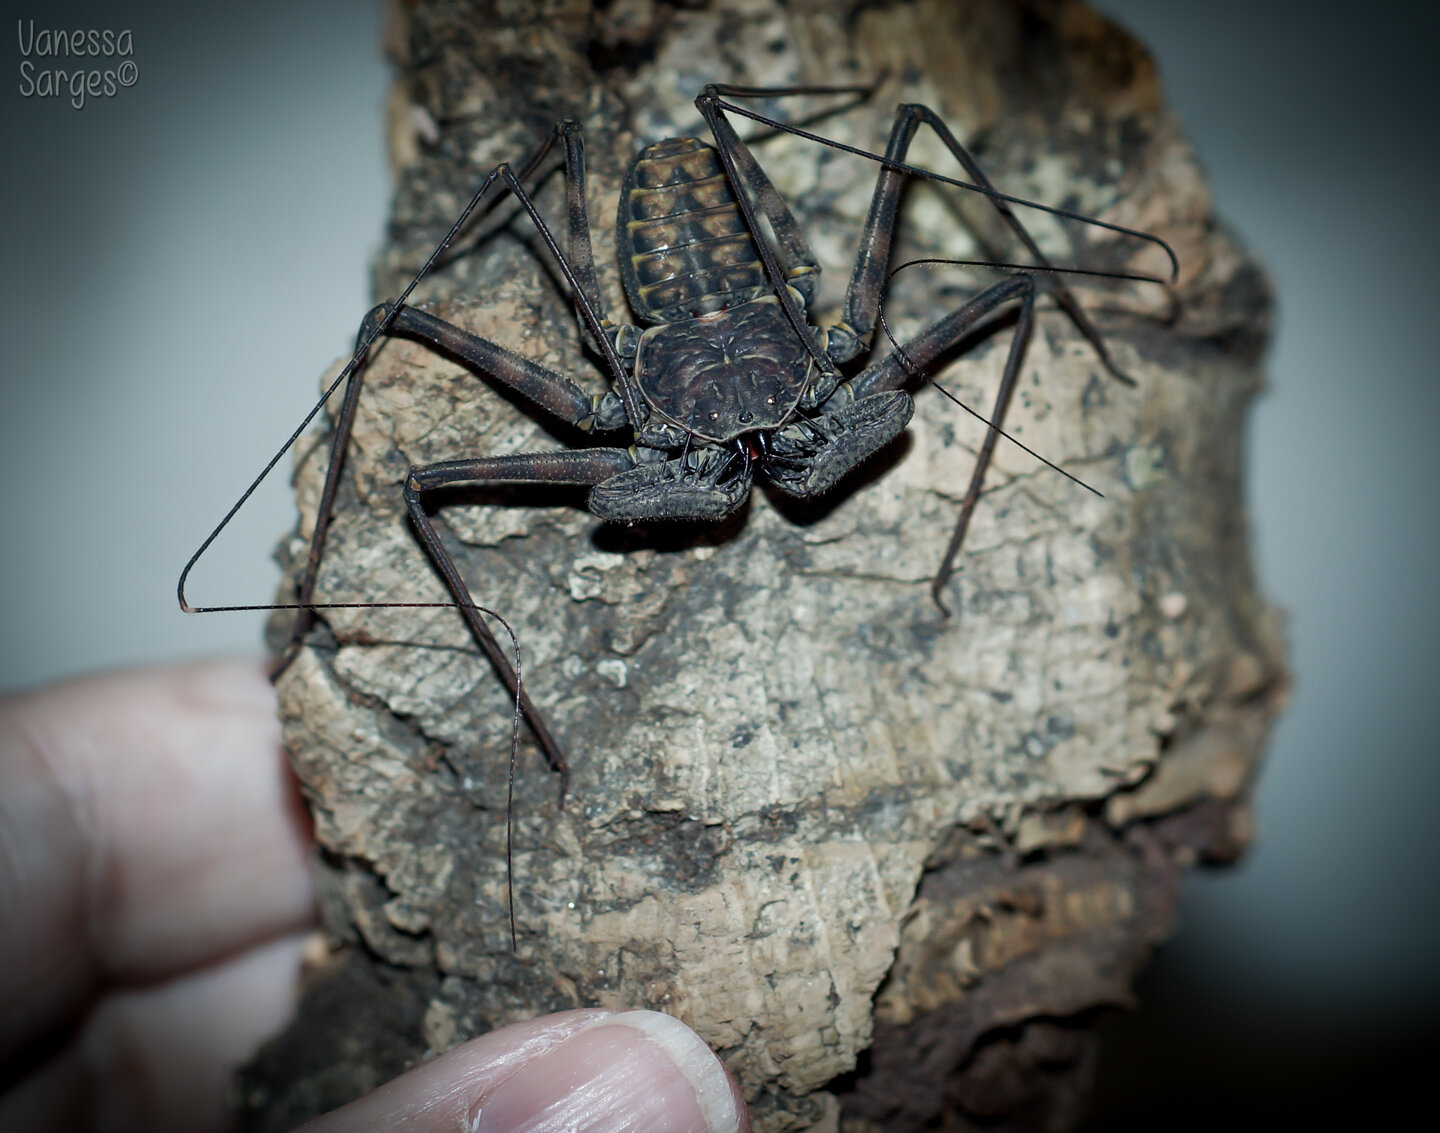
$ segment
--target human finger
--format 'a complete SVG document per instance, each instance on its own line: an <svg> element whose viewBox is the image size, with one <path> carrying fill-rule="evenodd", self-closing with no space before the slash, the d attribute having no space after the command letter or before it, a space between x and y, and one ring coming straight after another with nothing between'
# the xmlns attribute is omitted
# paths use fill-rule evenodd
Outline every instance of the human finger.
<svg viewBox="0 0 1440 1133"><path fill-rule="evenodd" d="M0 1130L146 1130L152 1133L217 1133L230 1127L225 1101L234 1072L293 1012L302 951L312 934L302 933L279 939L160 984L105 995L59 1047L0 1097Z"/></svg>
<svg viewBox="0 0 1440 1133"><path fill-rule="evenodd" d="M660 1012L594 1010L569 1011L502 1028L454 1049L348 1105L303 1126L297 1133L360 1133L380 1129L417 1133L463 1129L476 1133L620 1133L624 1131L662 1129L675 1133L748 1133L749 1123L740 1089L713 1051L684 1023Z"/></svg>
<svg viewBox="0 0 1440 1133"><path fill-rule="evenodd" d="M314 917L308 865L309 825L279 747L273 692L256 662L214 661L133 671L75 681L0 700L0 1059L36 1037L73 1023L100 989L154 983L300 929Z"/></svg>

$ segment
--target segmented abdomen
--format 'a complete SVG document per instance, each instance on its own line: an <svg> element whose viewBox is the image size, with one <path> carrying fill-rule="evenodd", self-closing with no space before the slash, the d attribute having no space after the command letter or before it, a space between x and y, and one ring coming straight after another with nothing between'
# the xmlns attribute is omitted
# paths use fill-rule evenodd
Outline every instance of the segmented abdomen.
<svg viewBox="0 0 1440 1133"><path fill-rule="evenodd" d="M671 138L644 149L631 166L621 193L617 229L617 248L626 290L637 316L644 322L667 323L729 308L767 293L769 288L760 258L714 148L693 138Z"/></svg>

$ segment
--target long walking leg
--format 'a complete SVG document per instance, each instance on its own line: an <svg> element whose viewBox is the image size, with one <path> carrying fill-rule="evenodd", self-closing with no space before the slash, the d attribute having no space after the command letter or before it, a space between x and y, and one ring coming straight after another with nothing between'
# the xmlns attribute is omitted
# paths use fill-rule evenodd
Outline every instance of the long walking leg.
<svg viewBox="0 0 1440 1133"><path fill-rule="evenodd" d="M276 676L294 659L313 620L313 593L360 394L369 349L380 334L398 334L420 340L506 384L556 416L587 431L617 429L627 422L628 376L615 353L600 315L583 191L583 153L577 126L564 122L524 168L534 169L558 137L564 142L572 247L578 251L578 265L570 266L512 169L503 164L491 173L452 232L452 237L492 184L499 179L527 211L565 275L588 336L599 343L621 392L592 396L567 377L428 314L403 305L403 300L423 275L417 277L398 302L377 307L367 317L357 337L357 349L348 369L346 395L337 421L324 488L297 595L298 612L289 643L273 668ZM465 615L481 646L513 690L514 676L495 642L473 609ZM560 769L565 765L563 753L536 710L526 698L524 712L553 765ZM431 262L446 246L442 242Z"/></svg>
<svg viewBox="0 0 1440 1133"><path fill-rule="evenodd" d="M708 88L697 101L729 162L751 184L769 185L747 147L738 139L723 112L731 111L826 145L872 158L881 164L847 292L842 320L824 330L824 348L834 362L847 361L869 346L878 320L904 180L909 174L956 184L985 194L1034 260L1033 271L1000 282L834 392L824 387L821 415L794 423L772 438L765 471L781 490L802 496L822 493L905 428L913 408L901 387L925 372L924 368L1010 301L1019 301L1020 310L996 401L954 532L932 584L932 596L943 611L941 595L969 525L1030 338L1036 287L1047 289L1089 342L1109 372L1125 384L1135 384L1113 362L1101 335L1013 211L1011 202L1030 205L1161 244L1157 238L1062 210L1035 205L998 192L941 118L922 104L899 106L884 155L869 154L750 112L722 100L727 95L742 97L791 92L717 86ZM919 126L928 124L974 182L970 185L917 169L904 162ZM765 192L756 191L762 209L784 248L786 225L795 223L786 208L769 206Z"/></svg>
<svg viewBox="0 0 1440 1133"><path fill-rule="evenodd" d="M450 591L475 638L513 696L519 697L521 709L552 766L562 775L562 797L569 770L562 749L542 716L519 686L515 670L486 623L460 571L441 540L433 520L425 511L423 493L440 487L461 482L508 483L535 483L592 486L634 466L634 460L626 450L600 448L584 450L526 454L452 461L414 468L407 476L404 488L404 501L421 542Z"/></svg>

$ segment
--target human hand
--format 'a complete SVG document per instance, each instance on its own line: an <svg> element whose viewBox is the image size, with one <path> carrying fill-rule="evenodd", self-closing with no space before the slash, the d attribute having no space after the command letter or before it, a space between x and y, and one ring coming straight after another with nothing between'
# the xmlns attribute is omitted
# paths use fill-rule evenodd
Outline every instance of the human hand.
<svg viewBox="0 0 1440 1133"><path fill-rule="evenodd" d="M65 683L0 702L0 1129L220 1130L226 1125L222 1099L232 1072L289 1017L303 942L313 930L309 823L279 746L273 692L256 665L231 661L133 671ZM311 1133L367 1129L440 1130L749 1130L742 1099L716 1056L681 1022L657 1013L584 1009L520 1023L464 1044L305 1127Z"/></svg>

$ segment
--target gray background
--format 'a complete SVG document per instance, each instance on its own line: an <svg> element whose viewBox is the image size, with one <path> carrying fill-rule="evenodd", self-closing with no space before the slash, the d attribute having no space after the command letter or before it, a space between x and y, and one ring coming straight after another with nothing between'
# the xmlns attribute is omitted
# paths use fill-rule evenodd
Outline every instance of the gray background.
<svg viewBox="0 0 1440 1133"><path fill-rule="evenodd" d="M1432 8L1389 1L1356 9L1338 4L1102 2L1156 50L1171 96L1211 172L1219 207L1271 269L1282 301L1268 393L1252 420L1250 490L1260 573L1268 591L1290 611L1296 687L1259 790L1259 843L1241 868L1188 881L1181 936L1163 952L1144 989L1153 1010L1115 1026L1101 1106L1106 1126L1176 1114L1243 1122L1305 1106L1325 1115L1402 1085L1436 1035L1440 910L1433 800L1440 794L1440 763L1425 708L1436 686L1435 501L1440 394L1426 333L1437 290L1434 132L1440 19ZM4 92L3 325L0 689L127 663L256 648L259 616L182 617L173 600L178 568L312 402L317 375L347 347L367 303L367 261L382 229L387 186L380 129L387 73L378 55L379 15L366 4L318 2L199 9L151 3L7 7ZM19 95L17 22L134 30L138 85L83 107ZM278 576L266 552L291 519L283 475L274 477L194 577L196 602L266 601Z"/></svg>
<svg viewBox="0 0 1440 1133"><path fill-rule="evenodd" d="M1281 305L1270 359L1271 391L1257 408L1248 439L1251 513L1261 581L1289 613L1295 696L1276 733L1258 793L1258 843L1239 869L1189 879L1179 939L1163 951L1143 990L1157 1011L1119 1026L1106 1063L1109 1112L1145 1113L1182 1099L1204 1103L1185 1115L1200 1129L1215 1119L1258 1127L1278 1119L1371 1120L1422 1094L1439 1032L1440 891L1434 803L1440 790L1440 751L1426 706L1437 690L1436 491L1440 484L1440 387L1430 339L1440 253L1435 205L1440 9L1426 4L1101 0L1100 6L1136 30L1158 57L1169 95L1210 172L1218 207L1271 270Z"/></svg>

